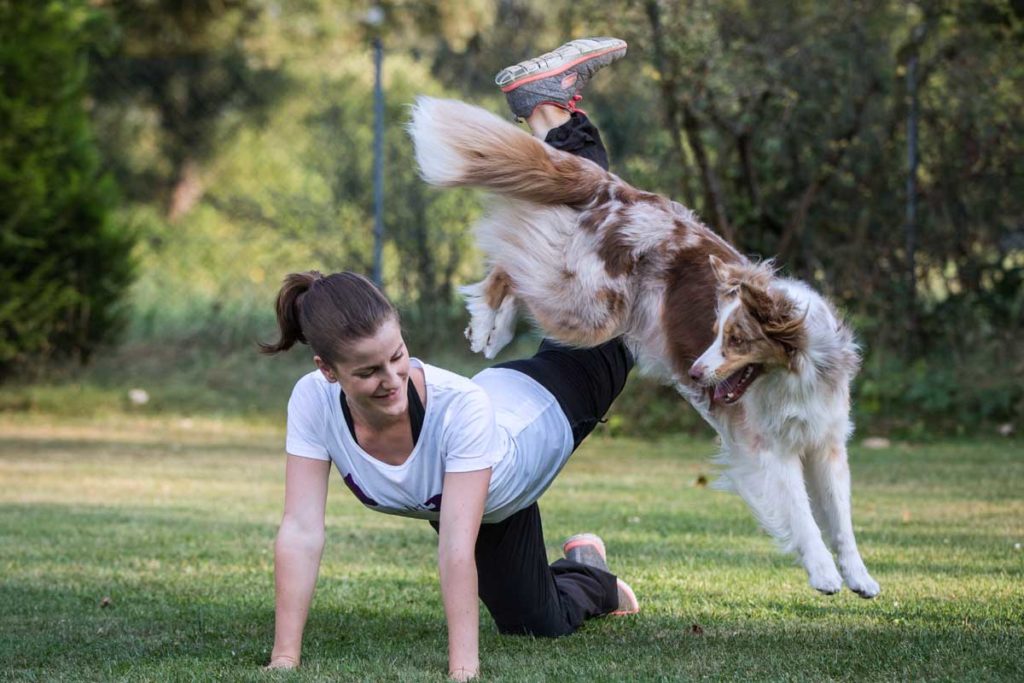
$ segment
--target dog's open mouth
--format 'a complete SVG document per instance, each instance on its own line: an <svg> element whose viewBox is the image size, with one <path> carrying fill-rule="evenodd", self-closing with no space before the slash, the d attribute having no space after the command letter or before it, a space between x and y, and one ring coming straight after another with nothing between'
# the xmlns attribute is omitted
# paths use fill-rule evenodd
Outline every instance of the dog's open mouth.
<svg viewBox="0 0 1024 683"><path fill-rule="evenodd" d="M764 367L760 364L751 364L745 366L716 385L710 388L712 395L712 402L720 402L728 405L737 402L753 382L761 373Z"/></svg>

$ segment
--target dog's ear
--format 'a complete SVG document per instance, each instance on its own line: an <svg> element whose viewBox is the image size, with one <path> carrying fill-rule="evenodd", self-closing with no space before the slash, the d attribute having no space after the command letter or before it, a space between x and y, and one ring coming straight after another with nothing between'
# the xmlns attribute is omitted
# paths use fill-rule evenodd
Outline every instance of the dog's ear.
<svg viewBox="0 0 1024 683"><path fill-rule="evenodd" d="M759 324L767 337L781 344L790 356L804 347L806 336L804 326L806 311L800 310L798 306L781 291L771 288L762 288L745 281L740 288L740 295L743 306Z"/></svg>
<svg viewBox="0 0 1024 683"><path fill-rule="evenodd" d="M778 313L776 309L777 303L767 290L757 286L748 281L740 282L739 292L742 305L759 324L763 327L775 318Z"/></svg>
<svg viewBox="0 0 1024 683"><path fill-rule="evenodd" d="M714 277L719 284L725 284L732 275L730 268L723 260L714 254L709 254L709 261Z"/></svg>

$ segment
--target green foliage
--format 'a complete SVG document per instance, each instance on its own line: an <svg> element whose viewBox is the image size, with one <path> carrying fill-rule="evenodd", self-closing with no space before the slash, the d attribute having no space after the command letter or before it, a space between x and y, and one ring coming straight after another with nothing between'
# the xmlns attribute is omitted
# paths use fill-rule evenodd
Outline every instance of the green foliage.
<svg viewBox="0 0 1024 683"><path fill-rule="evenodd" d="M247 48L246 41L260 25L263 4L246 0L227 0L220 2L153 0L127 0L103 4L103 15L111 28L111 40L93 55L93 74L89 88L96 99L95 118L103 124L103 153L129 199L158 204L174 219L188 212L203 194L202 166L242 123L260 123L271 103L286 90L287 84L280 72Z"/></svg>
<svg viewBox="0 0 1024 683"><path fill-rule="evenodd" d="M112 338L124 321L119 305L132 276L130 232L113 217L117 196L112 180L102 172L85 105L86 51L95 41L95 15L85 2L4 2L0 2L0 212L0 376L26 360L71 355L85 361L101 343Z"/></svg>
<svg viewBox="0 0 1024 683"><path fill-rule="evenodd" d="M482 362L464 352L465 317L456 288L480 277L483 265L469 232L481 206L474 192L433 191L418 179L404 128L408 105L418 93L455 96L502 112L504 105L490 78L500 67L581 35L619 35L630 41L630 55L587 85L586 104L611 151L612 169L626 180L684 201L748 253L779 257L783 266L837 300L850 314L867 356L855 399L860 429L913 433L970 431L1022 420L1024 279L1022 107L1024 11L1009 0L944 0L935 3L646 0L622 4L594 0L505 2L430 0L420 3L381 2L386 19L377 29L364 25L365 4L351 0L159 2L69 4L68 16L104 18L104 29L82 38L93 57L91 112L106 163L127 190L115 220L138 231L139 279L130 292L131 324L124 348L73 379L118 393L162 372L141 358L164 358L175 398L155 399L149 408L188 411L186 379L203 409L260 410L277 402L251 399L256 384L286 392L289 378L245 372L253 342L273 336L272 300L284 273L312 269L370 271L372 255L373 65L369 39L377 30L384 46L385 134L384 286L403 311L406 333L417 355L472 371ZM630 383L611 425L618 434L704 430L672 391L638 379ZM916 56L920 157L914 230L906 222L907 68ZM50 307L66 296L45 276L27 285ZM908 273L908 238L916 238L916 271ZM27 321L25 334L48 335L43 326ZM520 356L531 352L529 335L521 336ZM222 377L250 377L233 386Z"/></svg>

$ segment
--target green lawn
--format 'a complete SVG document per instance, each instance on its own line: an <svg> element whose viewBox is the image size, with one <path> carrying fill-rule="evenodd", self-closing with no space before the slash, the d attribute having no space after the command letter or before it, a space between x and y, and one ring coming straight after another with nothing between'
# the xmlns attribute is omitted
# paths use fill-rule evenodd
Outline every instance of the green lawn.
<svg viewBox="0 0 1024 683"><path fill-rule="evenodd" d="M301 672L262 673L272 642L272 544L282 500L281 425L160 418L104 417L91 421L7 413L0 421L0 678L20 680L443 680L446 668L444 624L434 563L435 535L426 523L371 513L362 508L335 477L328 512L328 541L306 638ZM1020 442L952 442L869 451L853 447L855 524L866 563L883 586L880 598L867 602L850 593L824 597L808 589L803 571L777 552L738 499L695 484L714 448L710 441L681 439L650 442L596 437L584 446L542 501L551 556L564 536L583 530L600 532L607 542L612 567L632 583L642 603L641 615L590 622L579 634L553 641L498 636L486 614L482 619L483 680L539 680L840 679L1023 680L1024 674L1024 445Z"/></svg>

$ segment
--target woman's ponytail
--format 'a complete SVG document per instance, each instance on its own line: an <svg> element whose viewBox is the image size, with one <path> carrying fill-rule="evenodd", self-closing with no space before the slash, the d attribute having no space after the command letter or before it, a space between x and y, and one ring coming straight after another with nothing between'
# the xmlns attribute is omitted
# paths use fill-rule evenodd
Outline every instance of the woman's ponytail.
<svg viewBox="0 0 1024 683"><path fill-rule="evenodd" d="M266 354L275 354L290 349L296 342L309 344L302 331L301 320L301 305L303 296L315 283L323 278L322 274L317 271L308 271L301 273L292 273L287 275L279 292L276 303L276 314L280 335L279 341L275 344L259 343L260 351Z"/></svg>
<svg viewBox="0 0 1024 683"><path fill-rule="evenodd" d="M345 272L324 276L316 270L286 275L276 303L276 315L281 338L276 344L260 343L260 350L269 355L290 349L297 342L309 345L314 353L333 365L342 356L348 344L355 340L372 336L386 320L398 320L398 311L371 281L358 274Z"/></svg>

